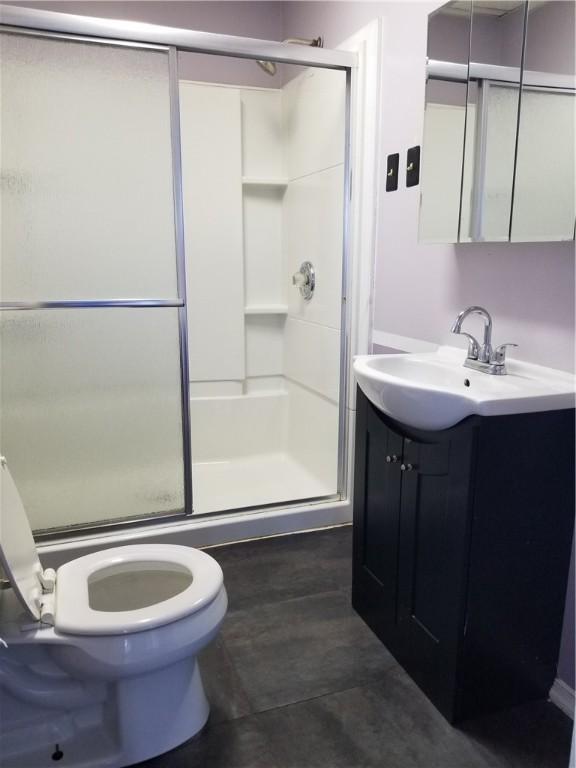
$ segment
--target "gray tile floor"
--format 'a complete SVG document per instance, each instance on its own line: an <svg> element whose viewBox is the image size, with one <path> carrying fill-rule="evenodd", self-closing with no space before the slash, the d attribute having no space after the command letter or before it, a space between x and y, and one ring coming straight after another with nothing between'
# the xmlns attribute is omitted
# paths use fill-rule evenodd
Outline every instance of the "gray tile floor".
<svg viewBox="0 0 576 768"><path fill-rule="evenodd" d="M350 607L351 527L330 530L232 545L209 550L222 566L229 597L229 613L219 638L201 656L201 667L213 714L204 733L176 750L145 764L147 768L567 768L572 724L554 705L538 702L453 728L444 720Z"/></svg>

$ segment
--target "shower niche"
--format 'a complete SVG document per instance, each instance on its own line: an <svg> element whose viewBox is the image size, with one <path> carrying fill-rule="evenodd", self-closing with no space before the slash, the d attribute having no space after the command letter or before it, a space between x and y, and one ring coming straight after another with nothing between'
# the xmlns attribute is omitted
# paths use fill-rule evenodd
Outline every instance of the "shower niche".
<svg viewBox="0 0 576 768"><path fill-rule="evenodd" d="M336 496L338 491L340 352L342 286L346 79L343 72L277 64L275 75L264 74L251 60L235 72L235 62L215 72L206 55L180 54L180 111L187 279L194 514ZM292 278L306 260L314 263L316 286L312 299L304 298Z"/></svg>

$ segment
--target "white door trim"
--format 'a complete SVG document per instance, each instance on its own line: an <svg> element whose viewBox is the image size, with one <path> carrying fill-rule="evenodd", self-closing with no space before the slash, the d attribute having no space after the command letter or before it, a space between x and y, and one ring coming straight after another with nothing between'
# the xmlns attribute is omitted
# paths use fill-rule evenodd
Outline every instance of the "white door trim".
<svg viewBox="0 0 576 768"><path fill-rule="evenodd" d="M575 691L563 681L558 678L556 678L549 694L550 701L554 704L573 720L574 720L575 705Z"/></svg>
<svg viewBox="0 0 576 768"><path fill-rule="evenodd" d="M358 67L352 71L352 101L351 110L352 160L350 236L352 259L349 267L347 296L349 303L349 326L346 330L349 338L348 408L355 410L355 383L352 365L354 355L370 353L372 343L373 288L375 263L377 215L380 190L379 185L381 107L381 81L383 30L383 19L375 19L341 44L339 49L357 53Z"/></svg>

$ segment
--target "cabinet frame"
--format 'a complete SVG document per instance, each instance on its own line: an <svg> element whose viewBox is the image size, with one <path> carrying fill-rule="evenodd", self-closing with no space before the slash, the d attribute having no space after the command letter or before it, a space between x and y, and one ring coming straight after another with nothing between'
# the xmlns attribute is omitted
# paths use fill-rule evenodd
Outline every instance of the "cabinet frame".
<svg viewBox="0 0 576 768"><path fill-rule="evenodd" d="M447 719L452 723L534 699L546 698L556 675L574 524L574 410L495 417L471 417L452 428L436 432L417 430L397 423L376 409L359 390L357 408L354 526L353 607ZM386 463L386 448L400 445L401 463ZM418 514L429 516L424 539L418 544ZM374 552L381 550L382 563L375 562ZM413 471L399 468L412 463Z"/></svg>

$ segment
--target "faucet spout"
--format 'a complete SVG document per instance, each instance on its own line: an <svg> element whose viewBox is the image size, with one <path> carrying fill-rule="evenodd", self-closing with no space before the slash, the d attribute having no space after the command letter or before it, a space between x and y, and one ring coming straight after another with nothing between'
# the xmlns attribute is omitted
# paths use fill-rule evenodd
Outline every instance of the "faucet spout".
<svg viewBox="0 0 576 768"><path fill-rule="evenodd" d="M488 311L481 306L473 305L460 312L451 329L452 333L465 335L469 337L469 334L465 334L461 329L464 321L468 316L473 314L480 315L484 321L484 326L483 341L482 345L478 345L478 350L477 359L481 362L489 362L492 357L492 347L491 343L492 331L492 319Z"/></svg>

